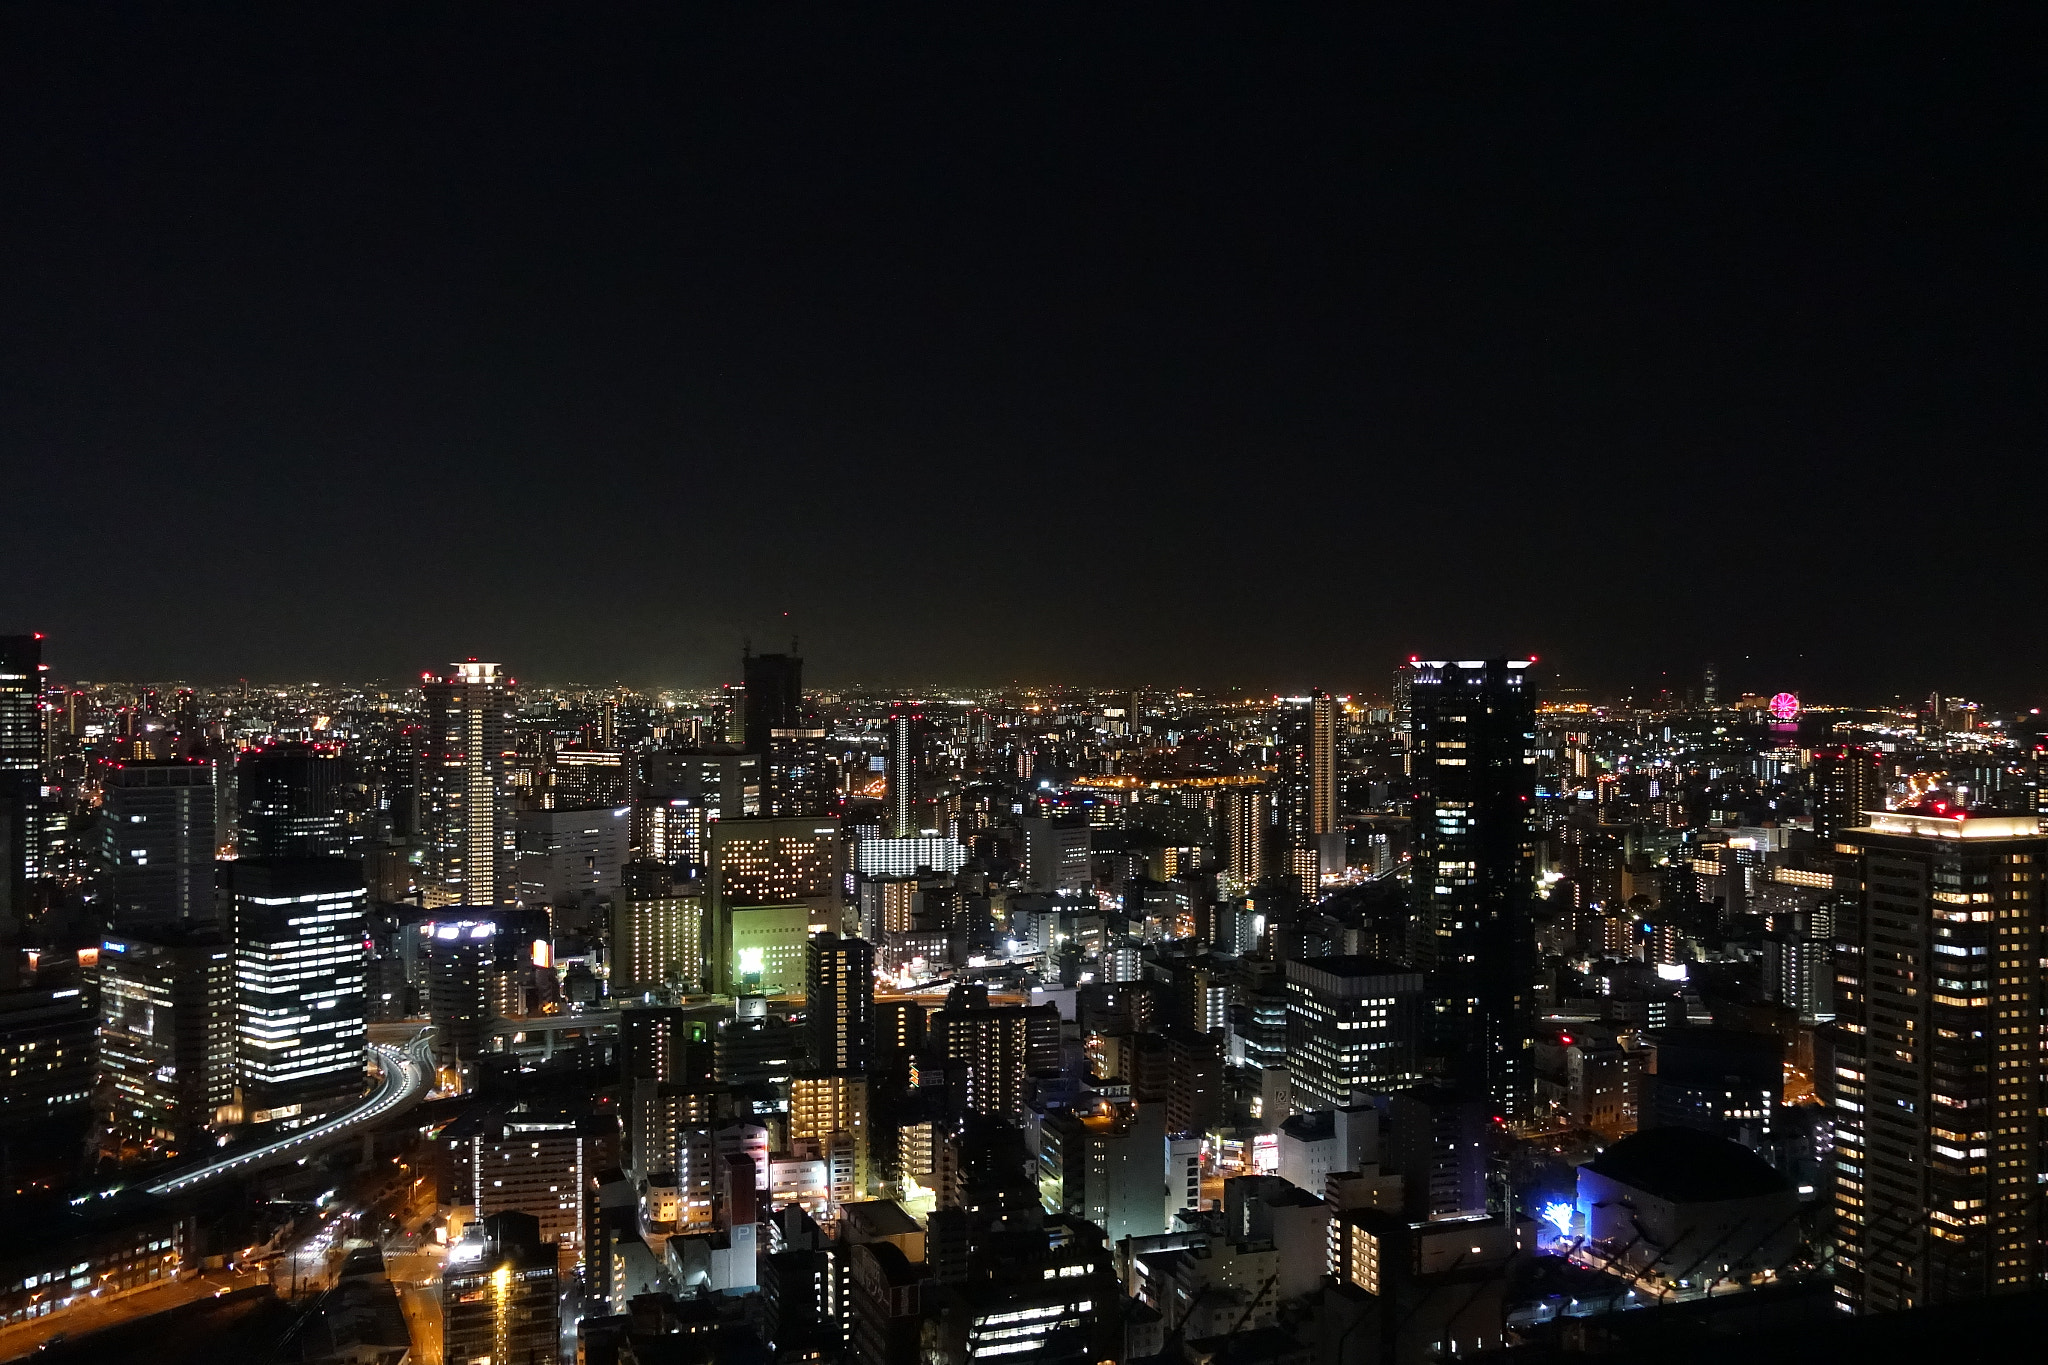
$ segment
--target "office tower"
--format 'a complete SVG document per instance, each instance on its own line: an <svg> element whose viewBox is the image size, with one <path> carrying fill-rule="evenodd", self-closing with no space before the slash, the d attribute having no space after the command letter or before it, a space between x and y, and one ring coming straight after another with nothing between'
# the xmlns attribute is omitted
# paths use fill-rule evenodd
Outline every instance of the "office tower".
<svg viewBox="0 0 2048 1365"><path fill-rule="evenodd" d="M1532 1093L1530 1003L1534 972L1533 931L1530 918L1535 886L1535 834L1533 822L1535 703L1528 659L1415 663L1413 677L1413 772L1419 790L1414 812L1414 961L1431 975L1435 1032L1429 1050L1457 1083L1491 1098L1500 1116L1511 1120L1524 1114Z"/></svg>
<svg viewBox="0 0 2048 1365"><path fill-rule="evenodd" d="M98 1016L89 993L77 984L58 986L37 985L0 992L0 1073L7 1081L0 1089L0 1133L19 1134L85 1112L93 1094Z"/></svg>
<svg viewBox="0 0 2048 1365"><path fill-rule="evenodd" d="M1218 797L1218 820L1227 880L1238 887L1252 887L1264 876L1265 834L1268 819L1268 799L1263 786L1237 786L1224 789Z"/></svg>
<svg viewBox="0 0 2048 1365"><path fill-rule="evenodd" d="M855 871L864 877L910 877L922 872L956 873L964 866L971 851L956 839L944 835L920 836L908 838L874 838L863 835L858 841L855 852Z"/></svg>
<svg viewBox="0 0 2048 1365"><path fill-rule="evenodd" d="M585 1201L586 1176L593 1173L594 1137L586 1135L578 1118L568 1113L539 1111L524 1105L511 1114L497 1108L466 1115L439 1133L449 1166L449 1181L456 1203L468 1203L481 1221L508 1212L533 1216L540 1239L556 1248L562 1264L579 1262L588 1243Z"/></svg>
<svg viewBox="0 0 2048 1365"><path fill-rule="evenodd" d="M763 1001L756 998L740 1001L736 1017L720 1023L715 1038L715 1071L718 1082L732 1087L785 1086L803 1063L806 1041L803 1031L782 1016L766 1014Z"/></svg>
<svg viewBox="0 0 2048 1365"><path fill-rule="evenodd" d="M211 925L189 933L169 929L150 934L110 934L101 943L99 962L101 1023L95 1099L102 1125L102 1152L120 1161L166 1157L198 1149L216 1125L229 1119L235 1096L235 969L231 943Z"/></svg>
<svg viewBox="0 0 2048 1365"><path fill-rule="evenodd" d="M822 770L820 745L825 733L805 704L802 693L802 659L793 651L788 654L743 655L744 704L743 747L762 761L764 782L762 814L776 817L821 813L827 795Z"/></svg>
<svg viewBox="0 0 2048 1365"><path fill-rule="evenodd" d="M1860 904L1836 912L1837 1025L1832 1079L1836 1156L1837 1295L1843 1305L1865 1313L1925 1307L1988 1294L2024 1292L2037 1282L2044 1165L2041 1154L2043 879L2048 870L2048 842L2036 817L1974 817L1942 806L1878 813L1840 838L1856 849L1863 889Z"/></svg>
<svg viewBox="0 0 2048 1365"><path fill-rule="evenodd" d="M809 1059L814 1070L827 1073L866 1072L874 1052L874 948L860 938L843 938L830 930L812 938L808 944L806 976L806 1018L810 1039Z"/></svg>
<svg viewBox="0 0 2048 1365"><path fill-rule="evenodd" d="M42 688L41 635L0 635L0 954L0 989L11 983L15 969L13 945L28 909L28 888L36 859L35 815L39 800L44 747L40 693Z"/></svg>
<svg viewBox="0 0 2048 1365"><path fill-rule="evenodd" d="M112 763L101 768L103 797L96 849L105 919L117 931L172 925L195 925L215 920L216 801L211 768L201 761Z"/></svg>
<svg viewBox="0 0 2048 1365"><path fill-rule="evenodd" d="M1224 1122L1226 1096L1224 1035L1171 1026L1163 1031L1167 1041L1168 1087L1164 1114L1167 1133L1202 1133Z"/></svg>
<svg viewBox="0 0 2048 1365"><path fill-rule="evenodd" d="M1331 1110L1347 1103L1354 1089L1383 1090L1412 1084L1421 1077L1417 1046L1423 1029L1426 984L1422 974L1375 959L1357 956L1328 956L1310 959L1290 958L1284 963L1287 994L1287 1063L1293 1107L1298 1110Z"/></svg>
<svg viewBox="0 0 2048 1365"><path fill-rule="evenodd" d="M511 756L509 720L512 707L511 680L500 673L497 663L459 663L447 677L425 676L422 685L425 714L420 753L420 800L424 858L421 879L427 906L498 904L512 899L513 867L507 852L512 829L507 764Z"/></svg>
<svg viewBox="0 0 2048 1365"><path fill-rule="evenodd" d="M925 722L922 712L912 706L900 705L893 708L886 720L886 800L884 834L890 838L916 838L922 833L921 784Z"/></svg>
<svg viewBox="0 0 2048 1365"><path fill-rule="evenodd" d="M517 901L524 906L549 907L561 904L585 904L613 896L620 888L630 846L630 808L624 805L599 808L563 808L517 811L515 818L515 868Z"/></svg>
<svg viewBox="0 0 2048 1365"><path fill-rule="evenodd" d="M710 870L711 939L709 972L712 990L723 994L796 992L803 988L806 947L813 927L839 928L844 884L844 855L838 822L831 817L813 816L785 819L722 820L712 827Z"/></svg>
<svg viewBox="0 0 2048 1365"><path fill-rule="evenodd" d="M648 756L648 783L635 804L633 840L643 858L671 866L686 864L700 866L709 858L709 826L720 820L757 817L763 813L762 761L758 755L731 752L659 750Z"/></svg>
<svg viewBox="0 0 2048 1365"><path fill-rule="evenodd" d="M246 1123L299 1127L358 1098L365 1088L367 994L364 944L367 919L367 893L359 865L340 859L241 860L230 865L236 986L236 1059Z"/></svg>
<svg viewBox="0 0 2048 1365"><path fill-rule="evenodd" d="M1022 1120L1030 1074L1057 1071L1060 1063L1060 1017L1055 1005L993 1007L956 1004L949 998L948 1005L929 1017L927 1045L952 1067L960 1068L962 1086L951 1098L956 1111Z"/></svg>
<svg viewBox="0 0 2048 1365"><path fill-rule="evenodd" d="M1089 857L1090 833L1087 824L1076 817L1026 817L1020 821L1024 840L1024 870L1027 889L1043 892L1084 890L1091 884Z"/></svg>
<svg viewBox="0 0 2048 1365"><path fill-rule="evenodd" d="M561 1356L557 1244L542 1238L538 1220L526 1213L502 1212L476 1221L449 1248L442 1284L442 1365L551 1365Z"/></svg>
<svg viewBox="0 0 2048 1365"><path fill-rule="evenodd" d="M551 784L545 791L543 809L619 806L627 803L632 787L624 754L610 750L558 749L547 758L546 780Z"/></svg>
<svg viewBox="0 0 2048 1365"><path fill-rule="evenodd" d="M235 764L234 775L238 809L236 852L238 856L255 858L346 857L356 852L345 801L348 766L337 745L275 742L244 751Z"/></svg>
<svg viewBox="0 0 2048 1365"><path fill-rule="evenodd" d="M1881 755L1875 750L1859 745L1838 745L1814 751L1811 770L1814 834L1821 841L1833 841L1845 831L1866 824L1866 812L1882 811L1887 806Z"/></svg>
<svg viewBox="0 0 2048 1365"><path fill-rule="evenodd" d="M420 923L420 968L427 1011L434 1027L433 1048L438 1066L455 1069L480 1054L495 1011L492 996L493 981L499 958L499 924L491 918L467 917Z"/></svg>
<svg viewBox="0 0 2048 1365"><path fill-rule="evenodd" d="M692 891L650 895L624 895L614 901L612 913L612 993L620 997L664 987L692 993L704 989L706 897Z"/></svg>
<svg viewBox="0 0 2048 1365"><path fill-rule="evenodd" d="M845 1072L822 1074L812 1071L798 1073L791 1078L789 1135L793 1146L800 1141L811 1141L826 1164L830 1199L835 1205L865 1198L869 1182L869 1089L865 1075Z"/></svg>

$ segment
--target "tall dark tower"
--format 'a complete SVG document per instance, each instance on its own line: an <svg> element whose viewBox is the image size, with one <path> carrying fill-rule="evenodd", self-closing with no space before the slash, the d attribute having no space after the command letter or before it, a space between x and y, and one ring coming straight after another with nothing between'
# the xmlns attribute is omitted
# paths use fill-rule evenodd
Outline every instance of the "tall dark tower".
<svg viewBox="0 0 2048 1365"><path fill-rule="evenodd" d="M236 792L239 805L237 852L243 858L349 857L356 851L342 794L346 764L338 746L328 744L274 743L245 750L236 763Z"/></svg>
<svg viewBox="0 0 2048 1365"><path fill-rule="evenodd" d="M35 806L39 800L43 747L40 702L42 684L41 635L0 635L0 949L6 959L0 962L0 988L12 985L15 959L12 946L27 910Z"/></svg>
<svg viewBox="0 0 2048 1365"><path fill-rule="evenodd" d="M1417 661L1412 667L1413 769L1419 792L1414 814L1414 954L1416 965L1429 973L1436 1037L1430 1049L1461 1088L1490 1098L1498 1115L1511 1119L1525 1112L1532 1081L1530 1015L1534 960L1531 912L1535 896L1533 660Z"/></svg>
<svg viewBox="0 0 2048 1365"><path fill-rule="evenodd" d="M825 732L803 702L801 659L792 646L790 654L743 655L744 712L742 737L745 750L760 757L763 767L762 815L783 816L818 813L826 807L820 744Z"/></svg>

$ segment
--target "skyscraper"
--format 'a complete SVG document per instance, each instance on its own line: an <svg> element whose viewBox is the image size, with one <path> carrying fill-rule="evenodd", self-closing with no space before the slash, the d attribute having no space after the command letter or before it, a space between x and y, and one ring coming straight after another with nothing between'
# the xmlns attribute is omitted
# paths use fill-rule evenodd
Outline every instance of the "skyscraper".
<svg viewBox="0 0 2048 1365"><path fill-rule="evenodd" d="M236 991L236 1050L245 1122L295 1128L356 1099L365 1087L367 1005L365 943L368 898L360 866L343 859L263 859L230 863Z"/></svg>
<svg viewBox="0 0 2048 1365"><path fill-rule="evenodd" d="M12 947L27 908L28 885L34 856L34 812L39 796L43 743L40 691L42 686L41 635L0 635L0 949L7 957L0 969L0 989L12 983L14 965Z"/></svg>
<svg viewBox="0 0 2048 1365"><path fill-rule="evenodd" d="M744 702L744 747L762 761L764 782L764 814L778 816L814 814L823 810L826 793L821 764L820 742L825 732L805 704L802 691L802 659L793 651L788 654L743 655Z"/></svg>
<svg viewBox="0 0 2048 1365"><path fill-rule="evenodd" d="M434 1052L438 1066L453 1068L476 1057L492 1017L492 977L499 958L499 925L490 918L454 918L420 924L421 972L428 1013L434 1025Z"/></svg>
<svg viewBox="0 0 2048 1365"><path fill-rule="evenodd" d="M421 754L421 823L426 845L422 879L426 903L433 907L455 904L492 905L512 899L511 810L506 772L510 751L508 720L512 704L511 683L494 663L459 663L448 677L424 676L422 687L426 715Z"/></svg>
<svg viewBox="0 0 2048 1365"><path fill-rule="evenodd" d="M912 838L921 833L921 776L925 722L921 712L913 706L896 706L886 720L886 799L884 833L889 838Z"/></svg>
<svg viewBox="0 0 2048 1365"><path fill-rule="evenodd" d="M1335 870L1324 866L1337 815L1336 757L1341 709L1338 699L1319 689L1307 697L1282 698L1277 738L1280 772L1281 818L1286 837L1290 872L1297 878L1304 893L1313 896L1324 872Z"/></svg>
<svg viewBox="0 0 2048 1365"><path fill-rule="evenodd" d="M204 762L182 760L162 763L136 762L106 764L101 771L103 798L95 852L105 919L116 931L211 922L215 919L216 814L212 767Z"/></svg>
<svg viewBox="0 0 2048 1365"><path fill-rule="evenodd" d="M1429 1048L1454 1082L1490 1098L1501 1116L1512 1119L1524 1113L1532 1084L1529 1010L1534 968L1531 910L1535 893L1533 660L1417 661L1412 667L1413 772L1419 790L1414 812L1414 960L1430 976L1436 1034Z"/></svg>
<svg viewBox="0 0 2048 1365"><path fill-rule="evenodd" d="M1240 887L1248 887L1257 883L1264 874L1264 843L1267 820L1267 795L1261 786L1238 786L1225 789L1219 796L1219 831L1226 849L1225 858L1228 879Z"/></svg>
<svg viewBox="0 0 2048 1365"><path fill-rule="evenodd" d="M236 762L234 776L239 809L236 852L242 857L344 857L352 854L350 822L342 800L346 764L337 745L273 742L246 750Z"/></svg>
<svg viewBox="0 0 2048 1365"><path fill-rule="evenodd" d="M810 1059L813 1070L826 1073L865 1072L874 1049L874 947L860 938L841 938L835 931L815 935L808 945L806 1018L810 1035Z"/></svg>
<svg viewBox="0 0 2048 1365"><path fill-rule="evenodd" d="M1857 850L1864 890L1859 904L1836 909L1837 1032L1830 1090L1835 1122L1837 1294L1844 1307L1867 1312L1901 1310L2033 1288L2041 1268L2038 1226L2043 1204L2041 1137L2043 879L2048 873L2048 842L2036 817L1982 817L1930 806L1882 813L1839 837Z"/></svg>
<svg viewBox="0 0 2048 1365"><path fill-rule="evenodd" d="M235 1090L235 972L231 945L225 936L211 926L189 933L174 929L147 934L109 935L102 941L99 960L101 1020L95 1100L101 1119L104 1151L117 1160L167 1156L196 1149L233 1103Z"/></svg>

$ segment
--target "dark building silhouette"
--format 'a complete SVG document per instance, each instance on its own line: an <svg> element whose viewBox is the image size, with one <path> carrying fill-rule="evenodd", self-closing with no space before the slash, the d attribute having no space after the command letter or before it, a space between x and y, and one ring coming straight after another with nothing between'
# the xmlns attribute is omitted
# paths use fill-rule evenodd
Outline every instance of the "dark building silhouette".
<svg viewBox="0 0 2048 1365"><path fill-rule="evenodd" d="M1411 669L1412 759L1418 794L1414 811L1414 962L1430 974L1435 1034L1430 1050L1455 1082L1490 1097L1500 1115L1511 1120L1526 1110L1533 1088L1530 1011L1535 959L1531 913L1535 891L1534 779L1535 701L1530 660L1416 662Z"/></svg>

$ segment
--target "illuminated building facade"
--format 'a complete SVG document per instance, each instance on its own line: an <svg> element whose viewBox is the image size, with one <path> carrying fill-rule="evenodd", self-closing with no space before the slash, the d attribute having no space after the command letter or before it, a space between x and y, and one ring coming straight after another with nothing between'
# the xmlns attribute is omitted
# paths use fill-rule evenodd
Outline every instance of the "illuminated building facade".
<svg viewBox="0 0 2048 1365"><path fill-rule="evenodd" d="M442 1285L442 1365L552 1365L560 1356L559 1256L556 1244L542 1236L538 1219L522 1212L501 1212L474 1222L449 1249Z"/></svg>
<svg viewBox="0 0 2048 1365"><path fill-rule="evenodd" d="M711 990L731 994L737 978L768 968L781 989L801 990L803 978L803 951L812 923L822 928L839 928L845 876L840 825L832 817L810 817L783 819L721 820L712 827L710 863ZM739 960L742 951L767 954L761 962ZM790 946L796 951L793 964L783 956ZM796 935L793 945L785 942L793 931Z"/></svg>
<svg viewBox="0 0 2048 1365"><path fill-rule="evenodd" d="M27 911L27 895L35 841L31 836L38 802L44 744L40 694L42 685L41 639L40 635L0 635L0 944L11 944ZM0 987L11 983L11 976L0 979Z"/></svg>
<svg viewBox="0 0 2048 1365"><path fill-rule="evenodd" d="M704 990L706 898L700 894L669 894L649 897L627 897L615 901L612 916L613 932L612 993L622 995L671 985L686 991Z"/></svg>
<svg viewBox="0 0 2048 1365"><path fill-rule="evenodd" d="M100 1025L95 1100L101 1118L103 1150L118 1160L169 1156L201 1144L214 1125L230 1117L235 1091L235 970L231 946L225 937L210 929L191 934L109 935L100 949Z"/></svg>
<svg viewBox="0 0 2048 1365"><path fill-rule="evenodd" d="M365 941L367 894L359 865L342 859L265 859L231 863L235 979L236 1065L241 1085L244 1122L297 1127L360 1097L365 1085L367 1003Z"/></svg>
<svg viewBox="0 0 2048 1365"><path fill-rule="evenodd" d="M433 1047L438 1066L455 1067L478 1056L494 1013L492 993L499 955L499 926L494 920L481 918L452 918L419 925L421 970L425 983L424 995L434 1028Z"/></svg>
<svg viewBox="0 0 2048 1365"><path fill-rule="evenodd" d="M1240 888L1254 886L1264 873L1266 826L1268 822L1268 796L1262 787L1242 786L1227 788L1218 794L1219 824L1225 846L1226 874L1229 882Z"/></svg>
<svg viewBox="0 0 2048 1365"><path fill-rule="evenodd" d="M964 1068L964 1086L955 1107L964 1112L1021 1120L1025 1107L1029 1076L1034 1072L1058 1070L1060 1055L1060 1017L1056 1006L948 1007L931 1015L927 1031L931 1047L948 1061Z"/></svg>
<svg viewBox="0 0 2048 1365"><path fill-rule="evenodd" d="M921 836L922 773L925 719L917 708L900 706L891 711L885 722L886 738L885 772L886 786L884 835L893 839L912 839Z"/></svg>
<svg viewBox="0 0 2048 1365"><path fill-rule="evenodd" d="M1866 812L1883 810L1886 805L1882 758L1877 751L1862 745L1840 745L1814 750L1810 772L1813 800L1812 812L1816 839L1824 841L1839 838L1846 830L1863 825Z"/></svg>
<svg viewBox="0 0 2048 1365"><path fill-rule="evenodd" d="M18 1133L85 1112L93 1091L98 1018L88 994L78 985L59 987L32 987L0 992L0 1132Z"/></svg>
<svg viewBox="0 0 2048 1365"><path fill-rule="evenodd" d="M1287 845L1290 871L1306 894L1315 894L1323 872L1337 869L1323 867L1330 836L1336 829L1337 803L1337 747L1341 733L1342 705L1338 699L1320 690L1307 697L1281 698L1277 742L1283 808L1280 814Z"/></svg>
<svg viewBox="0 0 2048 1365"><path fill-rule="evenodd" d="M826 1181L832 1203L841 1204L866 1197L869 1181L869 1143L868 1082L864 1076L848 1073L797 1075L791 1079L789 1133L793 1143L799 1140L813 1141L827 1166Z"/></svg>
<svg viewBox="0 0 2048 1365"><path fill-rule="evenodd" d="M1863 888L1860 905L1836 909L1837 1033L1830 1096L1835 1120L1836 1291L1843 1306L1863 1312L1900 1310L2034 1288L2040 1269L2041 1178L2043 877L2048 873L2048 844L2035 817L1971 816L1944 806L1870 812L1866 824L1843 832L1840 845L1857 851Z"/></svg>
<svg viewBox="0 0 2048 1365"><path fill-rule="evenodd" d="M1297 1110L1328 1110L1349 1104L1352 1091L1397 1088L1419 1080L1418 1036L1422 1031L1425 983L1422 975L1379 960L1355 956L1331 956L1309 959L1286 960L1287 1063L1293 1107Z"/></svg>
<svg viewBox="0 0 2048 1365"><path fill-rule="evenodd" d="M426 852L422 880L426 905L494 904L511 900L515 874L509 854L512 825L507 766L511 756L509 725L513 686L494 663L461 663L447 677L426 676L422 684L425 718L420 768L420 813Z"/></svg>
<svg viewBox="0 0 2048 1365"><path fill-rule="evenodd" d="M875 954L873 946L859 938L844 938L829 930L809 939L806 956L806 1020L810 1035L810 1061L815 1070L834 1073L865 1072L874 1049L874 986Z"/></svg>
<svg viewBox="0 0 2048 1365"><path fill-rule="evenodd" d="M1414 901L1412 958L1431 978L1433 1033L1429 1048L1448 1077L1490 1097L1503 1118L1520 1118L1533 1098L1531 999L1534 977L1533 903L1535 892L1535 700L1530 660L1418 661L1411 666L1412 765L1419 792L1414 811Z"/></svg>
<svg viewBox="0 0 2048 1365"><path fill-rule="evenodd" d="M575 1118L543 1114L518 1113L508 1116L492 1113L477 1131L464 1131L461 1123L445 1134L455 1189L474 1209L479 1220L507 1211L533 1216L541 1241L555 1245L564 1263L580 1262L587 1243L585 1177L590 1168L588 1142Z"/></svg>

